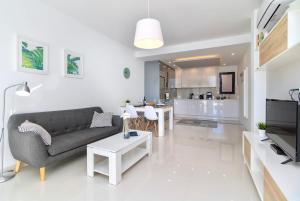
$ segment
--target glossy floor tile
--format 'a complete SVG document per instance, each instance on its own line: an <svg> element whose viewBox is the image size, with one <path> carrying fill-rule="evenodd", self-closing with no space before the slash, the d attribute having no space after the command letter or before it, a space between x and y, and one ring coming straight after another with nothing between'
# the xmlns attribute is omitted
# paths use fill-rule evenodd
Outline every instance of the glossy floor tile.
<svg viewBox="0 0 300 201"><path fill-rule="evenodd" d="M213 128L197 127L175 124L173 132L169 132L165 138L153 138L153 155L150 157L146 157L137 164L131 168L123 175L122 182L117 186L112 186L108 184L108 178L97 173L93 179L86 176L86 156L75 157L58 165L47 168L46 181L43 183L39 183L38 170L31 167L24 167L18 175L12 180L6 183L0 185L0 201L103 201L207 201L259 201L258 196L249 174L243 163L242 152L242 143L241 130L238 125L226 124L218 124L218 128Z"/></svg>

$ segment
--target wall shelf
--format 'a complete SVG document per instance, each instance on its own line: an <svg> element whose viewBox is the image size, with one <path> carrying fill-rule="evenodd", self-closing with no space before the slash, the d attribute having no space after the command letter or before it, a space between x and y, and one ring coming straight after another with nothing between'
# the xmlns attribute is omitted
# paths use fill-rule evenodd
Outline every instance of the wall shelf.
<svg viewBox="0 0 300 201"><path fill-rule="evenodd" d="M260 67L257 68L257 70L271 70L279 68L279 67L284 68L288 65L300 61L299 53L300 51L300 28L299 24L300 16L300 10L289 10L276 25L268 35L260 46L259 49L259 59Z"/></svg>
<svg viewBox="0 0 300 201"><path fill-rule="evenodd" d="M286 50L277 56L272 59L267 63L261 66L258 70L274 70L280 67L284 68L286 66L300 61L300 42L292 47Z"/></svg>

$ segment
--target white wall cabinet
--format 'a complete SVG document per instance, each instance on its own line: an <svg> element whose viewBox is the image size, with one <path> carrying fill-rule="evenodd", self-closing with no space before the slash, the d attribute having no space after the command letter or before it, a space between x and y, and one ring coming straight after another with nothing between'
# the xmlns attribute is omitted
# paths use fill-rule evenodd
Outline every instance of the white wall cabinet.
<svg viewBox="0 0 300 201"><path fill-rule="evenodd" d="M181 84L182 88L188 88L207 87L216 87L217 85L217 68L215 67L205 67L201 68L191 68L183 69L181 72Z"/></svg>
<svg viewBox="0 0 300 201"><path fill-rule="evenodd" d="M178 68L176 68L175 71L175 88L181 88L182 86L182 69Z"/></svg>
<svg viewBox="0 0 300 201"><path fill-rule="evenodd" d="M174 112L175 116L180 117L200 118L215 119L239 120L239 101L237 100L206 100L184 99L175 99L174 102Z"/></svg>

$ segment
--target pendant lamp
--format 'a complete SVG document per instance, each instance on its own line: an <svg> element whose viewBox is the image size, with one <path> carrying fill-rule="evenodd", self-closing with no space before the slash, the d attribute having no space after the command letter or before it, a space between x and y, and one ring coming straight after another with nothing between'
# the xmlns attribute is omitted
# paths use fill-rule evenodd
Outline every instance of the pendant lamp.
<svg viewBox="0 0 300 201"><path fill-rule="evenodd" d="M148 1L148 18L145 18L138 21L136 26L136 30L134 44L135 47L143 49L154 49L162 47L164 44L162 32L161 30L161 26L159 21L150 17L150 15L149 0Z"/></svg>

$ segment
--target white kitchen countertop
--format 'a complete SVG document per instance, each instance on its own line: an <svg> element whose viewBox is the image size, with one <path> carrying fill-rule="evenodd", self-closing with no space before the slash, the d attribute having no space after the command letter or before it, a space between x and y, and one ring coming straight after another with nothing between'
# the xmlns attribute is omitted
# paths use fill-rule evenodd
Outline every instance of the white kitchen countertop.
<svg viewBox="0 0 300 201"><path fill-rule="evenodd" d="M173 100L189 100L193 101L191 100L200 101L237 101L240 99L222 99L224 100L216 99L195 99L181 98L176 98Z"/></svg>

